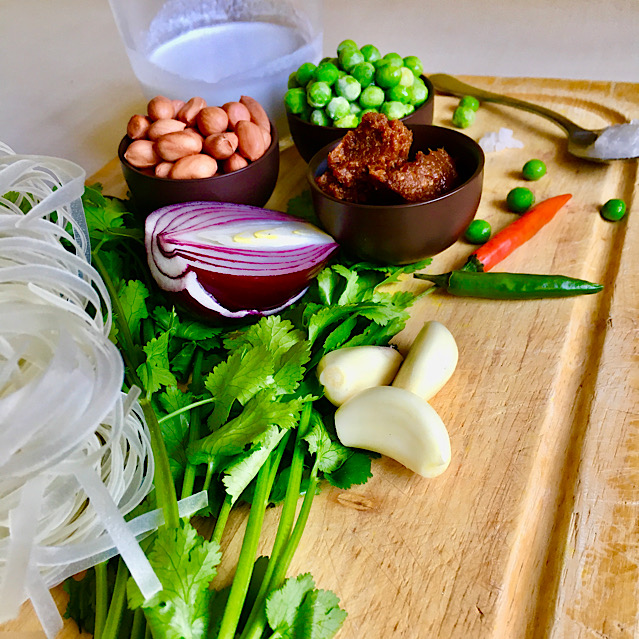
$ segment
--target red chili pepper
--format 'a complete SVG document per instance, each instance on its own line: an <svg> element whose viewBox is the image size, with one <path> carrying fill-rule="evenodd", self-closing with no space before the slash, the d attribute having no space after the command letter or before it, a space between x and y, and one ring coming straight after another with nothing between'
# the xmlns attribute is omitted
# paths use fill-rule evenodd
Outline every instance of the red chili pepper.
<svg viewBox="0 0 639 639"><path fill-rule="evenodd" d="M564 194L547 199L539 203L508 226L494 236L487 242L472 253L464 266L462 270L488 271L530 239L544 226L551 221L560 208L571 199L572 194Z"/></svg>

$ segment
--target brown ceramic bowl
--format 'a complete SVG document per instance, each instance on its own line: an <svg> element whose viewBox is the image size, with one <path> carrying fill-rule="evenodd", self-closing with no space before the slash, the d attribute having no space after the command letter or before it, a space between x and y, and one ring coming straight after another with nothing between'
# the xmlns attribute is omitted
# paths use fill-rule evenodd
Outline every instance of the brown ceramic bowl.
<svg viewBox="0 0 639 639"><path fill-rule="evenodd" d="M271 144L263 156L242 169L226 174L217 174L212 177L186 180L179 180L168 178L161 178L134 167L124 157L124 153L132 140L126 135L119 144L118 154L124 177L130 191L132 200L140 212L145 215L166 205L190 201L217 201L258 206L264 206L273 192L279 172L279 144L276 126L271 122Z"/></svg>
<svg viewBox="0 0 639 639"><path fill-rule="evenodd" d="M287 119L293 141L302 158L307 162L321 149L328 144L342 138L349 129L316 125L302 120L299 116L287 113ZM428 90L428 96L425 102L411 114L400 120L405 124L432 124L433 119L435 90L431 82L426 76L421 76Z"/></svg>
<svg viewBox="0 0 639 639"><path fill-rule="evenodd" d="M483 184L484 155L480 146L468 136L455 130L431 125L408 125L413 133L411 156L418 150L427 153L429 149L445 148L452 157L461 178L460 185L443 195L425 202L387 205L359 204L338 200L320 190L314 179L327 169L327 155L339 142L327 145L312 158L307 169L307 178L310 185L314 208L324 229L338 241L346 252L362 259L390 264L408 264L440 253L461 237L475 215L480 201Z"/></svg>

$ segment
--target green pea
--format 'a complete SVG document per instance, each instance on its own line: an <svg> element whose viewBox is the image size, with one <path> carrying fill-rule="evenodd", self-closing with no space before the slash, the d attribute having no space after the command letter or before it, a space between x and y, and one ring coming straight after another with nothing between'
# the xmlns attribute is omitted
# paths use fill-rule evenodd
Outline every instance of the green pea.
<svg viewBox="0 0 639 639"><path fill-rule="evenodd" d="M491 234L491 226L487 221L480 219L475 219L470 224L466 230L464 236L467 241L473 244L483 244L487 242Z"/></svg>
<svg viewBox="0 0 639 639"><path fill-rule="evenodd" d="M357 45L354 40L350 39L345 39L339 43L337 47L337 50L338 56L343 50L348 49L358 49Z"/></svg>
<svg viewBox="0 0 639 639"><path fill-rule="evenodd" d="M393 60L400 63L402 66L404 62L403 59L399 54L394 52L391 52L384 55L382 59L389 60Z"/></svg>
<svg viewBox="0 0 639 639"><path fill-rule="evenodd" d="M515 187L507 194L506 203L509 210L516 213L521 214L529 210L533 205L535 201L534 195L530 189L523 187Z"/></svg>
<svg viewBox="0 0 639 639"><path fill-rule="evenodd" d="M408 104L410 102L410 98L408 88L399 84L395 86L390 88L385 93L386 100L391 101L398 101L404 104Z"/></svg>
<svg viewBox="0 0 639 639"><path fill-rule="evenodd" d="M415 111L415 107L411 104L409 103L404 105L405 109L405 113L404 117L405 117L411 114Z"/></svg>
<svg viewBox="0 0 639 639"><path fill-rule="evenodd" d="M330 126L330 121L324 110L320 109L315 109L311 111L309 118L309 123L320 126Z"/></svg>
<svg viewBox="0 0 639 639"><path fill-rule="evenodd" d="M325 82L317 81L307 87L307 101L310 106L316 108L321 108L327 105L333 96L331 88L329 84Z"/></svg>
<svg viewBox="0 0 639 639"><path fill-rule="evenodd" d="M298 81L297 83L296 72L292 72L289 76L287 86L288 89L296 88L300 87Z"/></svg>
<svg viewBox="0 0 639 639"><path fill-rule="evenodd" d="M603 218L609 221L619 221L626 215L626 205L623 200L614 198L616 199L611 199L604 203L600 209L600 213Z"/></svg>
<svg viewBox="0 0 639 639"><path fill-rule="evenodd" d="M385 101L380 108L380 112L387 116L388 120L394 120L403 118L406 114L406 105L398 101Z"/></svg>
<svg viewBox="0 0 639 639"><path fill-rule="evenodd" d="M458 106L472 109L473 111L477 111L479 107L479 101L473 96L463 96L460 100Z"/></svg>
<svg viewBox="0 0 639 639"><path fill-rule="evenodd" d="M407 90L409 98L409 104L410 104L416 107L424 103L428 96L428 90L423 82L415 82L409 87L407 87Z"/></svg>
<svg viewBox="0 0 639 639"><path fill-rule="evenodd" d="M341 51L338 57L340 66L344 70L348 72L356 65L360 63L365 61L364 57L358 49L352 49L348 48Z"/></svg>
<svg viewBox="0 0 639 639"><path fill-rule="evenodd" d="M351 69L350 73L360 84L363 89L368 86L373 82L375 75L375 69L372 63L366 61L357 64Z"/></svg>
<svg viewBox="0 0 639 639"><path fill-rule="evenodd" d="M389 64L396 67L401 68L403 65L403 61L396 58L380 58L380 59L373 61L373 66L374 65L376 69L382 66Z"/></svg>
<svg viewBox="0 0 639 639"><path fill-rule="evenodd" d="M347 100L351 102L357 99L361 93L362 88L359 82L354 77L347 75L337 80L335 84L335 92L338 96L346 98Z"/></svg>
<svg viewBox="0 0 639 639"><path fill-rule="evenodd" d="M403 59L403 65L411 70L414 75L418 77L423 74L423 65L420 59L416 56L408 56Z"/></svg>
<svg viewBox="0 0 639 639"><path fill-rule="evenodd" d="M301 65L298 69L296 73L296 79L300 87L305 87L310 81L315 79L316 65L310 62L306 62Z"/></svg>
<svg viewBox="0 0 639 639"><path fill-rule="evenodd" d="M544 162L540 160L536 159L531 159L525 163L522 169L522 174L525 180L534 181L538 180L543 177L546 173L546 166Z"/></svg>
<svg viewBox="0 0 639 639"><path fill-rule="evenodd" d="M363 109L358 113L358 117L360 121L366 113L379 113L378 109L372 108L366 108L368 109Z"/></svg>
<svg viewBox="0 0 639 639"><path fill-rule="evenodd" d="M317 68L316 77L317 81L327 83L330 87L334 84L338 77L339 71L336 65L329 61L321 63Z"/></svg>
<svg viewBox="0 0 639 639"><path fill-rule="evenodd" d="M367 44L362 46L360 50L364 57L365 61L372 62L381 59L381 54L377 47L371 44Z"/></svg>
<svg viewBox="0 0 639 639"><path fill-rule="evenodd" d="M292 88L287 90L284 97L285 106L288 112L294 114L299 115L303 113L307 106L306 91L302 88Z"/></svg>
<svg viewBox="0 0 639 639"><path fill-rule="evenodd" d="M349 114L338 119L333 122L333 126L340 128L354 128L358 126L359 122L357 115L353 114Z"/></svg>
<svg viewBox="0 0 639 639"><path fill-rule="evenodd" d="M372 85L364 89L360 95L359 100L360 105L365 109L374 109L381 106L386 98L383 90L380 86Z"/></svg>
<svg viewBox="0 0 639 639"><path fill-rule="evenodd" d="M326 112L329 118L333 120L337 120L345 116L350 114L350 105L348 100L343 97L333 97L326 107Z"/></svg>
<svg viewBox="0 0 639 639"><path fill-rule="evenodd" d="M476 112L470 108L458 106L455 110L452 117L452 121L454 125L460 128L466 128L472 125L475 120Z"/></svg>
<svg viewBox="0 0 639 639"><path fill-rule="evenodd" d="M400 70L401 72L401 76L399 84L406 87L410 86L414 83L415 77L411 70L403 65Z"/></svg>
<svg viewBox="0 0 639 639"><path fill-rule="evenodd" d="M376 68L375 79L376 84L385 89L388 89L400 83L402 75L401 68L391 63L381 64Z"/></svg>

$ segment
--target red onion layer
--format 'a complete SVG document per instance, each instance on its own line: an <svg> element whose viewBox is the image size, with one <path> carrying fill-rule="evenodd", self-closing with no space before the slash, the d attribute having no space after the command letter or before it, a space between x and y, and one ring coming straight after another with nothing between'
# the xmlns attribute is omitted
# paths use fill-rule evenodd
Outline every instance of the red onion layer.
<svg viewBox="0 0 639 639"><path fill-rule="evenodd" d="M334 239L310 223L281 212L250 206L217 202L190 202L163 207L147 217L145 227L145 240L148 262L153 277L163 290L176 294L180 300L191 308L207 315L235 318L276 313L298 300L305 292L310 282L327 262L338 246Z"/></svg>

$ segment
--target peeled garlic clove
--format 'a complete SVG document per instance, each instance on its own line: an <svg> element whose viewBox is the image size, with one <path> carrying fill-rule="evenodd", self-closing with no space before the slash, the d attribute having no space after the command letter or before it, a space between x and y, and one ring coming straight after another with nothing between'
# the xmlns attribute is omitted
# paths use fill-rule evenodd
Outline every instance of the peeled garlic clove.
<svg viewBox="0 0 639 639"><path fill-rule="evenodd" d="M403 359L401 354L395 348L369 345L342 348L328 353L320 360L317 369L318 379L324 387L325 395L332 404L339 406L358 393L367 388L390 384L397 372Z"/></svg>
<svg viewBox="0 0 639 639"><path fill-rule="evenodd" d="M432 478L444 473L451 460L451 448L448 432L437 412L425 401L413 393L404 389L390 386L379 386L362 391L340 407L335 414L335 425L338 438L343 445L377 452L394 459L421 476Z"/></svg>
<svg viewBox="0 0 639 639"><path fill-rule="evenodd" d="M429 321L421 329L409 350L404 361L391 385L408 390L427 400L433 397L451 377L456 367L458 360L458 348L454 337L444 325L436 321Z"/></svg>

